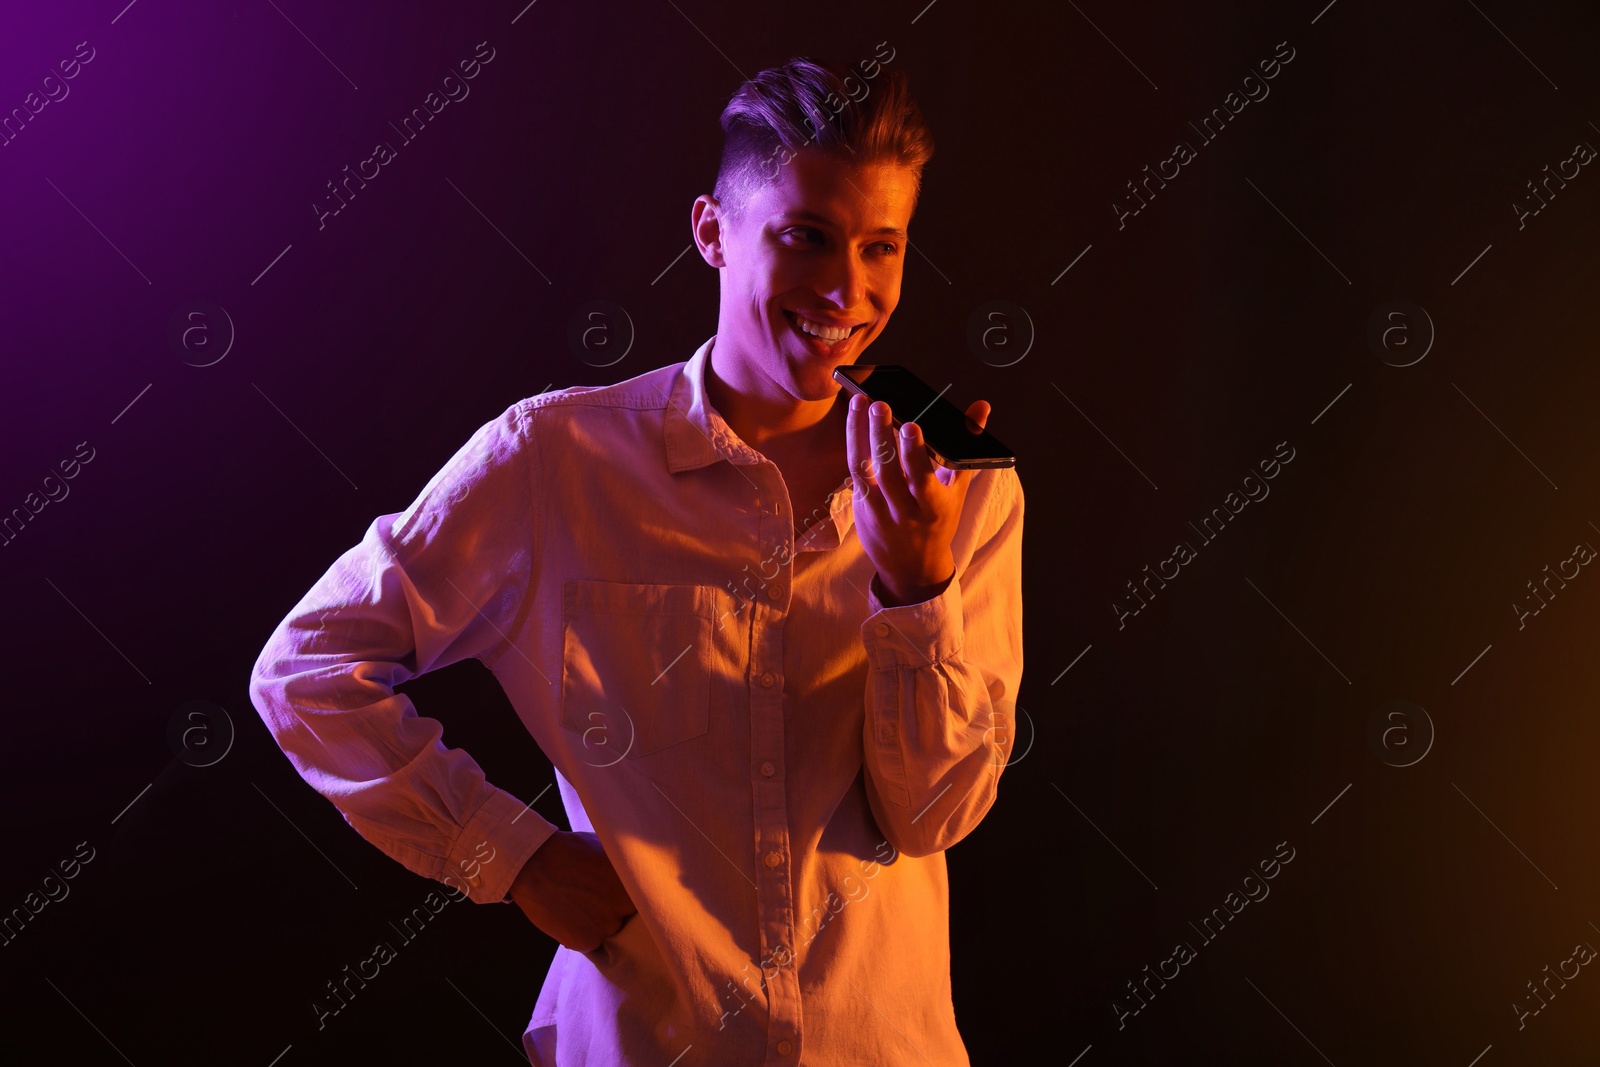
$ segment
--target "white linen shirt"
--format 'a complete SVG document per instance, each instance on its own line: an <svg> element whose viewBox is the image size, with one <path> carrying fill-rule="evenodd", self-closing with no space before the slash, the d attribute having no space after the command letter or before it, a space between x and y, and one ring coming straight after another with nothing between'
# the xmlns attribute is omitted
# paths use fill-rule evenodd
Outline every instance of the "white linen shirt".
<svg viewBox="0 0 1600 1067"><path fill-rule="evenodd" d="M525 861L558 827L499 787L394 685L471 656L488 666L553 767L571 829L595 832L639 912L591 953L558 947L522 1041L533 1065L968 1065L951 1002L945 850L968 834L991 807L1006 759L1022 666L1021 542L1025 499L1015 469L976 470L952 546L956 576L931 600L884 607L874 565L852 532L852 494L848 477L799 540L779 468L740 440L710 404L704 382L714 335L688 359L609 386L567 388L519 401L476 431L403 512L378 517L279 623L251 672L251 700L294 767L367 840L416 873L461 886L476 903L502 902Z"/></svg>

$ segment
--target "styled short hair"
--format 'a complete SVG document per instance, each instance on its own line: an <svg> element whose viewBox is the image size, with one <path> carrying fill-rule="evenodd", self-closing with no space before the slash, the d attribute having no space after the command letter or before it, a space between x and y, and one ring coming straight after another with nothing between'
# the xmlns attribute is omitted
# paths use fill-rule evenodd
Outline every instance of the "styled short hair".
<svg viewBox="0 0 1600 1067"><path fill-rule="evenodd" d="M934 140L899 68L890 69L875 61L862 61L860 73L833 62L796 56L780 66L764 70L738 87L720 116L725 139L713 194L730 220L740 218L755 191L777 178L778 168L792 153L808 147L860 165L887 163L913 168L913 204L920 193L922 169L934 153ZM864 72L871 67L877 70L869 79Z"/></svg>

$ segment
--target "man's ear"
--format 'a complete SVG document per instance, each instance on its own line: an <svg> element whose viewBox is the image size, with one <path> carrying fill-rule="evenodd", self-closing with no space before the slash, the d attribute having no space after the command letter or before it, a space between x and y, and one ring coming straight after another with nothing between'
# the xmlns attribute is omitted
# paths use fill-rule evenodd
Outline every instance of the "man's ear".
<svg viewBox="0 0 1600 1067"><path fill-rule="evenodd" d="M691 213L692 235L702 257L709 265L719 268L726 266L724 251L724 220L719 202L713 196L701 195L693 203Z"/></svg>

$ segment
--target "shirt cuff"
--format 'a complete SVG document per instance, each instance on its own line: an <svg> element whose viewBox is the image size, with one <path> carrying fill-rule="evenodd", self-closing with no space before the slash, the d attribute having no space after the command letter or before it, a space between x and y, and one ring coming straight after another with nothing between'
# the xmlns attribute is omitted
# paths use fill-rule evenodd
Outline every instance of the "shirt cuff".
<svg viewBox="0 0 1600 1067"><path fill-rule="evenodd" d="M901 666L921 667L956 657L964 644L962 600L959 575L952 576L943 591L927 600L905 605L885 606L884 599L888 591L882 588L878 575L874 574L868 586L867 596L870 612L861 629L870 664L878 670Z"/></svg>
<svg viewBox="0 0 1600 1067"><path fill-rule="evenodd" d="M490 785L491 793L459 834L436 879L467 895L474 903L499 903L508 899L510 887L531 855L559 829L509 793Z"/></svg>

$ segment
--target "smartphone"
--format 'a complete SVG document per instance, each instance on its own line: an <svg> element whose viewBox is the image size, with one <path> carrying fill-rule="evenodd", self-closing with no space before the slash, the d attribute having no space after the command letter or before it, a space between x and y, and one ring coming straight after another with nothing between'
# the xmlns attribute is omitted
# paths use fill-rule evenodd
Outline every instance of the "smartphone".
<svg viewBox="0 0 1600 1067"><path fill-rule="evenodd" d="M890 406L892 423L896 430L905 422L914 422L921 428L923 439L934 461L951 470L1014 467L1017 461L1012 451L986 430L974 432L973 425L962 410L944 398L944 390L936 391L904 366L891 364L873 365L862 364L837 367L832 374L849 392L865 395L872 401L883 401Z"/></svg>

